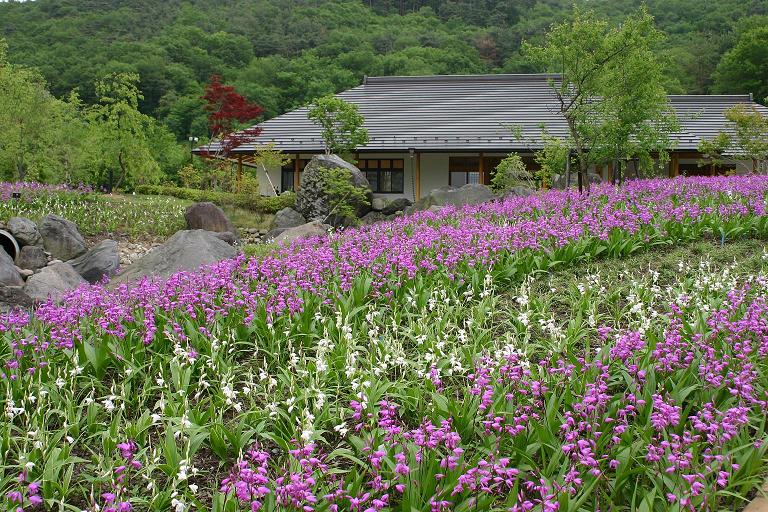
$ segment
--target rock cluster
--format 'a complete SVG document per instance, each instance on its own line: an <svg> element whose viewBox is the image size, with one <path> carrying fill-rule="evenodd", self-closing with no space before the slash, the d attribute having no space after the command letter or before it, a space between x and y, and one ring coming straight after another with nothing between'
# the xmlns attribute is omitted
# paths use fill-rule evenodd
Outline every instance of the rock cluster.
<svg viewBox="0 0 768 512"><path fill-rule="evenodd" d="M0 250L0 311L21 307L27 308L36 301L52 300L59 301L68 292L85 283L95 283L116 273L120 264L117 242L105 240L88 251L85 240L74 223L57 215L48 215L38 223L23 217L10 218L5 227L19 250L14 253L15 259L4 249Z"/></svg>

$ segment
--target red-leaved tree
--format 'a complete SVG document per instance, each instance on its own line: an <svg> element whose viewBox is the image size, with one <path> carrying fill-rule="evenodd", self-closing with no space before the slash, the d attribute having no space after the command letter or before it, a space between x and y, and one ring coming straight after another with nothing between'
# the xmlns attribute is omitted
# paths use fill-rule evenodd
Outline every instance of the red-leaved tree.
<svg viewBox="0 0 768 512"><path fill-rule="evenodd" d="M264 110L260 105L250 102L243 96L235 91L235 87L223 84L219 75L213 75L207 85L202 99L206 102L204 108L208 115L208 121L211 137L215 151L208 151L209 155L226 159L230 157L236 148L255 139L261 132L261 128L255 127L237 130L238 125L253 120L262 114Z"/></svg>

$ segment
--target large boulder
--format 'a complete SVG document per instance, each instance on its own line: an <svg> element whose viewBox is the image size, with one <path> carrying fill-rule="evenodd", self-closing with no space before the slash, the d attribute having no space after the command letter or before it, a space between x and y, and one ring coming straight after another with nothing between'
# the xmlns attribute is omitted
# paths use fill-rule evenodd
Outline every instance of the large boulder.
<svg viewBox="0 0 768 512"><path fill-rule="evenodd" d="M277 212L273 221L269 232L267 233L265 238L272 240L288 229L306 224L307 220L299 213L295 210L287 207Z"/></svg>
<svg viewBox="0 0 768 512"><path fill-rule="evenodd" d="M384 207L380 209L381 213L385 215L390 215L406 210L413 203L408 199L403 197L399 197L387 202Z"/></svg>
<svg viewBox="0 0 768 512"><path fill-rule="evenodd" d="M103 240L86 253L68 262L84 279L90 283L97 283L106 276L110 277L116 273L118 269L120 261L117 242L110 240Z"/></svg>
<svg viewBox="0 0 768 512"><path fill-rule="evenodd" d="M498 198L489 187L479 184L468 184L459 188L448 186L432 190L428 195L420 199L410 207L406 211L418 211L427 210L432 206L436 206L440 207L450 205L458 207L466 205L472 205L487 202Z"/></svg>
<svg viewBox="0 0 768 512"><path fill-rule="evenodd" d="M21 217L11 217L7 223L8 230L13 236L19 244L21 246L35 246L42 245L43 241L41 235L35 222L27 218Z"/></svg>
<svg viewBox="0 0 768 512"><path fill-rule="evenodd" d="M236 233L235 227L220 207L210 202L200 202L189 206L185 212L185 218L188 230L203 230L215 232L229 232Z"/></svg>
<svg viewBox="0 0 768 512"><path fill-rule="evenodd" d="M271 225L271 229L290 228L305 224L307 221L304 216L292 208L287 207L278 211L275 215L275 217Z"/></svg>
<svg viewBox="0 0 768 512"><path fill-rule="evenodd" d="M25 293L21 287L15 286L4 286L0 285L0 314L16 310L24 310L31 311L34 306L34 300Z"/></svg>
<svg viewBox="0 0 768 512"><path fill-rule="evenodd" d="M524 197L532 195L536 193L534 189L524 186L514 186L505 192L503 198L512 197Z"/></svg>
<svg viewBox="0 0 768 512"><path fill-rule="evenodd" d="M316 220L297 227L289 228L284 231L277 236L274 241L277 243L289 244L296 240L318 236L326 236L330 227Z"/></svg>
<svg viewBox="0 0 768 512"><path fill-rule="evenodd" d="M323 172L328 169L341 168L348 170L351 176L350 181L356 187L365 191L368 203L361 202L353 205L357 217L362 217L371 210L370 205L372 194L369 183L364 173L355 166L336 155L316 155L306 166L302 174L301 183L296 198L296 210L305 218L311 220L323 220L329 215L332 209L332 205L324 187Z"/></svg>
<svg viewBox="0 0 768 512"><path fill-rule="evenodd" d="M16 259L16 265L22 269L35 271L46 266L48 263L47 255L42 247L29 245L22 247Z"/></svg>
<svg viewBox="0 0 768 512"><path fill-rule="evenodd" d="M70 291L75 289L86 282L70 264L63 262L58 262L44 268L39 272L33 275L28 278L24 287L24 292L35 301L43 301L50 298L57 302L62 300L65 294Z"/></svg>
<svg viewBox="0 0 768 512"><path fill-rule="evenodd" d="M362 217L361 222L364 225L369 225L386 220L388 218L380 211L372 211Z"/></svg>
<svg viewBox="0 0 768 512"><path fill-rule="evenodd" d="M163 244L155 248L129 266L112 279L111 283L116 284L124 282L135 281L148 276L156 276L162 278L166 278L179 271L189 271L198 270L201 266L237 256L237 250L224 241L217 237L215 233L204 230L184 230L176 233Z"/></svg>
<svg viewBox="0 0 768 512"><path fill-rule="evenodd" d="M65 261L73 259L85 253L86 249L85 241L74 223L62 217L54 215L48 215L38 224L38 229L42 237L44 247L51 254L54 259L58 259Z"/></svg>
<svg viewBox="0 0 768 512"><path fill-rule="evenodd" d="M14 260L0 247L0 285L11 286L22 286L24 282L15 265L14 264Z"/></svg>

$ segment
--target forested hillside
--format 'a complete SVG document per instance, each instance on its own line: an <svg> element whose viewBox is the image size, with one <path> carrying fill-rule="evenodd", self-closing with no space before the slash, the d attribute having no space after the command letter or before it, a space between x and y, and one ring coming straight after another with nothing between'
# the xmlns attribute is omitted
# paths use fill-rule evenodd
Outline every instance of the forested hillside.
<svg viewBox="0 0 768 512"><path fill-rule="evenodd" d="M56 96L63 97L76 88L85 104L95 101L94 82L109 73L130 71L140 74L141 110L163 121L180 140L191 134L204 136L207 130L200 99L204 84L214 72L265 108L266 117L276 115L321 95L358 85L363 75L429 74L538 71L520 55L521 40L538 40L551 24L567 17L573 6L569 0L168 0L41 0L0 3L0 35L9 45L9 61L39 68ZM667 38L659 50L666 58L668 91L682 93L753 92L759 100L768 95L768 0L720 0L714 3L697 0L651 0L647 6ZM639 4L627 0L595 0L587 6L618 21Z"/></svg>

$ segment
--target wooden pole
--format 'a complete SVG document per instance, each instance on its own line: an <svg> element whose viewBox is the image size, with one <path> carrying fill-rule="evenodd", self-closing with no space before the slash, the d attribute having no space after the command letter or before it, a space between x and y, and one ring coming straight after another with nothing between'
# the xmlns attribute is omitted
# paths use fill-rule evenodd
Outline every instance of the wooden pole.
<svg viewBox="0 0 768 512"><path fill-rule="evenodd" d="M421 162L420 153L417 152L415 156L416 160L415 165L415 199L418 200L421 198L420 192L421 170Z"/></svg>
<svg viewBox="0 0 768 512"><path fill-rule="evenodd" d="M484 153L480 151L479 156L479 172L480 184L487 185L488 183L486 179L486 171L484 163Z"/></svg>
<svg viewBox="0 0 768 512"><path fill-rule="evenodd" d="M674 151L671 155L670 164L670 177L677 177L679 174L679 161L678 156Z"/></svg>
<svg viewBox="0 0 768 512"><path fill-rule="evenodd" d="M614 178L614 174L613 163L611 162L607 164L607 181L609 181L613 184L615 184Z"/></svg>
<svg viewBox="0 0 768 512"><path fill-rule="evenodd" d="M298 190L300 186L300 177L299 175L300 169L299 154L296 154L294 160L294 187L293 185L294 191Z"/></svg>

